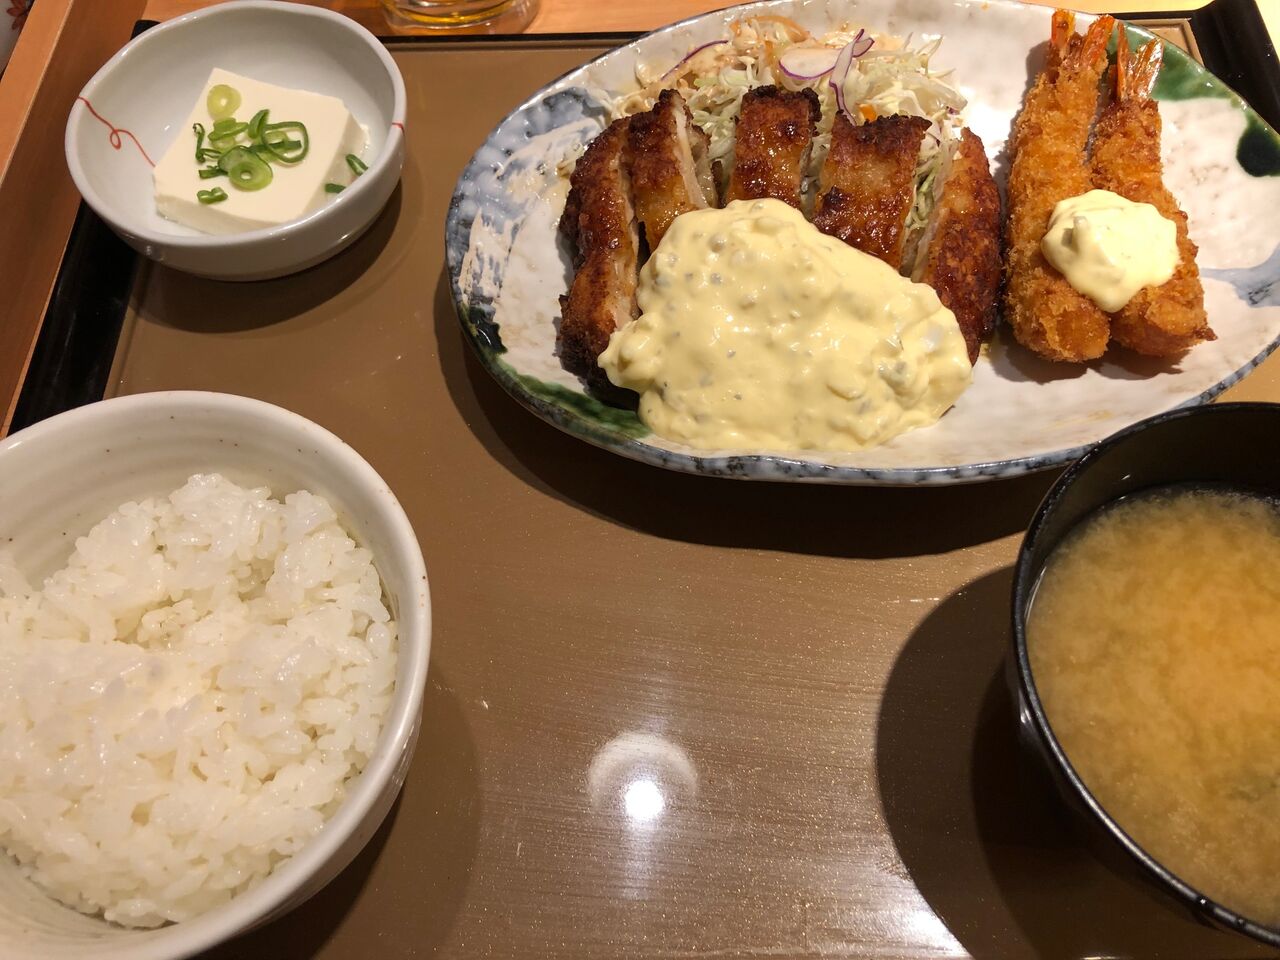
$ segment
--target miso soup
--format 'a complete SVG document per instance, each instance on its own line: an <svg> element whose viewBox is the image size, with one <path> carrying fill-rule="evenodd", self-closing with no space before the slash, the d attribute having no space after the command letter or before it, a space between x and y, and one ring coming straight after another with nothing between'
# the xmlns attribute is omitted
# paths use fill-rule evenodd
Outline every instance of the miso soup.
<svg viewBox="0 0 1280 960"><path fill-rule="evenodd" d="M1185 882L1230 909L1265 925L1280 926L1280 508L1270 500L1215 490L1171 489L1114 504L1085 521L1054 553L1043 572L1027 621L1027 645L1033 678L1051 727L1074 768L1103 807L1142 848Z"/></svg>

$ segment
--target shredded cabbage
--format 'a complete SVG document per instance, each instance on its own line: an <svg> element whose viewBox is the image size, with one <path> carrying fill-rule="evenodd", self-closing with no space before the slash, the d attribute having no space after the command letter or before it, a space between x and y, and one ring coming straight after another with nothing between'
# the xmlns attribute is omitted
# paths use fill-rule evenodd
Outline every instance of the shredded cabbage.
<svg viewBox="0 0 1280 960"><path fill-rule="evenodd" d="M663 89L674 88L685 98L695 122L709 135L711 161L723 161L720 168L726 176L733 147L735 123L743 95L753 87L774 84L789 90L814 89L823 110L813 145L806 187L817 176L825 159L838 106L828 75L804 81L787 75L777 66L780 55L793 46L840 49L852 41L859 31L847 25L818 39L786 17L756 16L732 23L727 42L702 48L674 66L636 64L637 89L608 102L613 119L650 109ZM881 116L903 114L925 117L931 124L921 149L915 180L915 200L907 222L908 237L923 231L940 190L940 171L952 156L966 101L948 82L950 72L934 73L929 66L943 39L936 36L913 49L910 38L871 34L876 42L869 51L854 61L844 81L843 95L853 123L861 124Z"/></svg>

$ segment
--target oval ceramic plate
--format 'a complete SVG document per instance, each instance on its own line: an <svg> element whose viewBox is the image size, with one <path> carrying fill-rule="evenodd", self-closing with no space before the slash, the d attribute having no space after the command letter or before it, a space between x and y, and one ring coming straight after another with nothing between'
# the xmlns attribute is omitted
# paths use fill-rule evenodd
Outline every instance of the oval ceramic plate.
<svg viewBox="0 0 1280 960"><path fill-rule="evenodd" d="M1002 187L1009 166L1004 143L1028 83L1040 69L1050 25L1050 10L987 0L770 0L705 15L649 34L567 75L540 91L502 122L475 155L458 182L446 223L447 258L459 318L484 365L514 398L560 429L619 454L671 469L739 478L877 484L972 482L1053 467L1075 459L1090 445L1133 422L1177 406L1205 403L1260 363L1280 339L1280 247L1273 217L1280 206L1280 138L1228 88L1175 48L1168 46L1156 94L1164 120L1165 181L1188 214L1191 237L1199 244L1207 311L1219 340L1199 345L1174 364L1110 356L1086 365L1050 365L999 335L976 364L973 384L940 422L857 453L709 451L688 448L652 434L633 412L609 407L586 393L580 380L563 369L554 348L559 299L572 275L567 252L555 234L568 186L556 167L607 122L603 97L635 89L634 64L672 65L698 44L726 36L728 23L750 13L772 12L792 17L817 34L847 23L894 35L944 36L936 67L954 70L953 82L968 99L967 122L983 139ZM1130 27L1132 42L1146 41L1151 34Z"/></svg>

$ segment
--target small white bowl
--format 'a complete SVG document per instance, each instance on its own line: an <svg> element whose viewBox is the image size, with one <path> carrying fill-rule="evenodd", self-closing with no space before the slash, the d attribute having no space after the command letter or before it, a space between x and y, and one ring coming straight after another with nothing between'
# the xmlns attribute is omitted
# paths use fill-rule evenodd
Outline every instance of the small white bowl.
<svg viewBox="0 0 1280 960"><path fill-rule="evenodd" d="M239 484L268 485L276 497L305 488L332 501L345 527L371 551L399 625L396 686L377 748L362 773L349 784L346 800L313 839L258 886L197 918L153 930L129 930L76 912L54 901L21 875L16 863L0 853L0 956L42 960L172 960L196 953L295 908L339 873L370 840L403 785L418 733L430 645L430 613L427 577L418 541L400 504L371 466L346 443L312 422L273 405L241 397L204 392L161 392L108 400L53 417L0 441L0 541L33 582L64 564L76 538L125 501L176 490L192 473L217 471Z"/></svg>
<svg viewBox="0 0 1280 960"><path fill-rule="evenodd" d="M133 247L152 259L185 272L227 280L266 279L302 270L335 254L355 240L376 218L398 183L404 156L405 89L400 72L381 42L346 16L314 6L259 0L235 0L175 18L143 33L114 55L85 86L69 114L64 148L72 176L85 201ZM339 97L369 133L368 170L328 203L302 218L276 227L225 236L210 236L160 217L155 208L152 169L178 136L191 136L185 121L215 66L269 83Z"/></svg>

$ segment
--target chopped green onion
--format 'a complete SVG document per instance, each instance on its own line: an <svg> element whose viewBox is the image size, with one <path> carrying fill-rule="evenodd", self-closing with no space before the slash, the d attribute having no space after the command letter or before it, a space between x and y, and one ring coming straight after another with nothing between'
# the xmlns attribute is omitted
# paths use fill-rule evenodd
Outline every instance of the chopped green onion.
<svg viewBox="0 0 1280 960"><path fill-rule="evenodd" d="M272 162L295 164L308 155L310 143L306 126L298 121L268 123L269 109L258 110L247 123L238 121L233 113L243 102L238 90L220 83L210 90L206 105L215 121L208 131L199 123L192 125L197 141L195 155L198 164L209 164L198 171L202 181L226 175L237 189L251 191L263 189L273 180ZM218 189L200 192L199 197L203 203L214 203L226 198L226 193ZM359 173L367 168L353 155L346 160L354 172ZM330 184L325 187L331 193L342 191L342 184Z"/></svg>
<svg viewBox="0 0 1280 960"><path fill-rule="evenodd" d="M287 139L282 141L274 141L269 145L265 143L258 143L249 147L250 150L263 159L269 162L278 158L275 151L280 150L288 151L297 149L302 146L302 141Z"/></svg>
<svg viewBox="0 0 1280 960"><path fill-rule="evenodd" d="M234 88L225 84L217 84L210 89L206 99L206 105L210 116L216 120L231 116L241 103L241 94Z"/></svg>
<svg viewBox="0 0 1280 960"><path fill-rule="evenodd" d="M346 161L349 167L352 171L354 175L358 176L367 171L368 167L359 157L353 154L346 155Z"/></svg>
<svg viewBox="0 0 1280 960"><path fill-rule="evenodd" d="M227 173L233 186L246 191L252 191L261 189L269 184L273 177L270 166L263 160L245 147L233 147L224 154L218 162L218 166Z"/></svg>
<svg viewBox="0 0 1280 960"><path fill-rule="evenodd" d="M202 204L211 204L223 201L227 199L228 195L221 187L216 187L211 189L197 191L197 200Z"/></svg>
<svg viewBox="0 0 1280 960"><path fill-rule="evenodd" d="M261 140L263 126L266 122L269 111L265 108L256 112L249 122L248 127L248 135L250 139L256 142Z"/></svg>
<svg viewBox="0 0 1280 960"><path fill-rule="evenodd" d="M324 188L326 193L335 194L341 193L345 189L344 185L336 183L326 183Z"/></svg>
<svg viewBox="0 0 1280 960"><path fill-rule="evenodd" d="M239 135L247 130L247 124L241 123L219 132L214 132L209 139L210 144L215 148L225 152L235 146Z"/></svg>
<svg viewBox="0 0 1280 960"><path fill-rule="evenodd" d="M263 145L280 161L291 164L301 161L309 152L309 136L305 125L297 120L271 124L263 124L261 139ZM298 142L300 144L291 151L284 144ZM293 141L289 134L295 132L300 141Z"/></svg>

